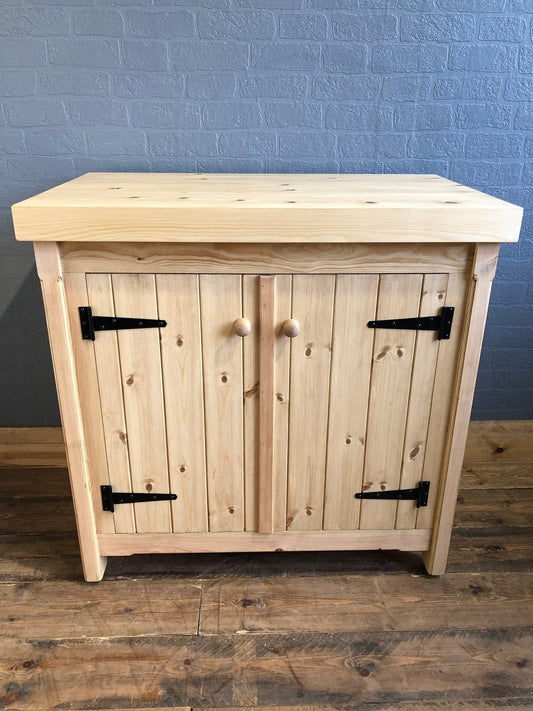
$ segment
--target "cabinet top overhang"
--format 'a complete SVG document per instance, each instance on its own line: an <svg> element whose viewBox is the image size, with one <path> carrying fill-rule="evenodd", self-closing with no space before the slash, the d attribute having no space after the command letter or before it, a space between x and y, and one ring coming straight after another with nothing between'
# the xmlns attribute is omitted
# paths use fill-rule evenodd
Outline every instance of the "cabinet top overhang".
<svg viewBox="0 0 533 711"><path fill-rule="evenodd" d="M518 240L523 208L435 175L260 174L126 173L89 173L14 205L12 211L17 239L25 241L142 242L293 242L297 243L338 242L428 243L433 242L512 242Z"/></svg>

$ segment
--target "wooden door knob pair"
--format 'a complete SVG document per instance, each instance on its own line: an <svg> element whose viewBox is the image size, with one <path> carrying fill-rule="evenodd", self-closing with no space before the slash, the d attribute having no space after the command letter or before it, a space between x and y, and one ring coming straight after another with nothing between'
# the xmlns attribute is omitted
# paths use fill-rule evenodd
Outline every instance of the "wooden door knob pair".
<svg viewBox="0 0 533 711"><path fill-rule="evenodd" d="M294 319L286 319L283 323L281 329L284 335L289 338L295 338L300 332L300 325L298 321ZM241 337L245 337L249 335L251 331L251 323L249 319L243 318L239 318L234 321L233 330L235 334Z"/></svg>

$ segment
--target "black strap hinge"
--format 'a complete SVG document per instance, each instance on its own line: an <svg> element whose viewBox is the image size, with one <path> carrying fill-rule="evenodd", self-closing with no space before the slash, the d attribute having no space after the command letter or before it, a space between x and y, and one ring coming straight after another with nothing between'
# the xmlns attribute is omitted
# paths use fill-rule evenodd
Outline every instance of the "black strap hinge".
<svg viewBox="0 0 533 711"><path fill-rule="evenodd" d="M144 493L122 492L113 492L111 485L104 485L100 487L101 489L103 510L113 512L115 504L123 504L169 500L176 500L178 495L169 493Z"/></svg>
<svg viewBox="0 0 533 711"><path fill-rule="evenodd" d="M425 507L428 503L428 497L430 485L430 481L420 481L417 488L396 490L372 491L373 492L356 493L354 498L361 499L372 499L395 500L415 500L417 503L417 507Z"/></svg>
<svg viewBox="0 0 533 711"><path fill-rule="evenodd" d="M404 329L411 330L434 330L438 331L438 340L449 339L450 335L454 312L454 307L442 307L440 315L434 316L369 321L367 325L370 328Z"/></svg>
<svg viewBox="0 0 533 711"><path fill-rule="evenodd" d="M79 307L80 320L83 340L95 340L95 331L132 329L165 327L168 323L164 320L152 319L143 319L123 317L113 317L93 316L91 306Z"/></svg>

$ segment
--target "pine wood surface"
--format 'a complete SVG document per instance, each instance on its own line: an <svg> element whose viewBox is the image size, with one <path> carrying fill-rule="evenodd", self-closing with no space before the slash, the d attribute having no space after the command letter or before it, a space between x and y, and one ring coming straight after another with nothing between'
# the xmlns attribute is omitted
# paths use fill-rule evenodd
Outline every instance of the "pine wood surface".
<svg viewBox="0 0 533 711"><path fill-rule="evenodd" d="M529 709L533 707L532 649L533 645L533 496L531 488L532 463L498 463L465 462L466 477L460 490L447 574L440 578L427 577L418 553L377 552L157 555L110 559L104 581L96 586L83 582L66 469L18 468L0 470L0 708L23 709L148 709L252 711L331 711L339 709L398 711Z"/></svg>
<svg viewBox="0 0 533 711"><path fill-rule="evenodd" d="M523 210L519 207L435 175L366 175L150 174L91 173L16 204L11 208L18 240L65 241L275 242L380 242L478 242L517 241Z"/></svg>

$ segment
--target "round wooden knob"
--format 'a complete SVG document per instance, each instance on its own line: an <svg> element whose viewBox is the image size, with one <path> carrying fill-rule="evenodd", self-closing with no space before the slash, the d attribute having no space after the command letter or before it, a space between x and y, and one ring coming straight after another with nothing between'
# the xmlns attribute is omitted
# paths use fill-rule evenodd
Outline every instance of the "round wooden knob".
<svg viewBox="0 0 533 711"><path fill-rule="evenodd" d="M251 331L251 323L248 319L244 318L239 318L235 320L233 326L233 330L235 334L241 337L245 337L249 335Z"/></svg>
<svg viewBox="0 0 533 711"><path fill-rule="evenodd" d="M300 334L300 323L296 319L287 319L283 322L282 326L282 330L283 334L289 338L293 338Z"/></svg>

